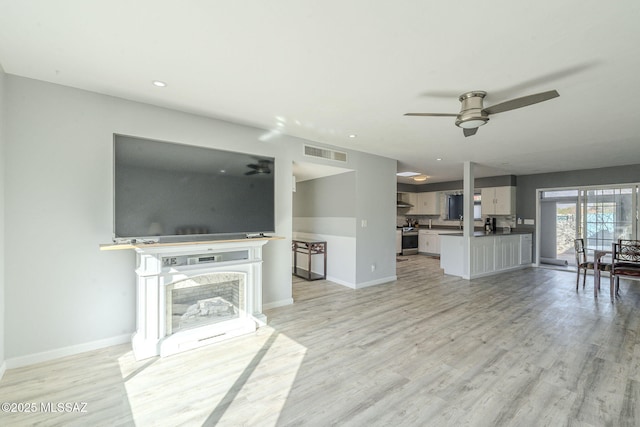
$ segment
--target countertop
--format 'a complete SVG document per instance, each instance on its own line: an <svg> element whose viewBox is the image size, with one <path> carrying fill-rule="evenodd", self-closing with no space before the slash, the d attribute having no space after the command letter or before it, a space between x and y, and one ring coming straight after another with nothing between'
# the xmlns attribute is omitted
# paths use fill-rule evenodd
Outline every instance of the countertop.
<svg viewBox="0 0 640 427"><path fill-rule="evenodd" d="M427 226L421 226L419 227L414 227L416 231L434 231L439 232L437 231L446 232L461 232L459 228L460 227L434 227L430 228ZM397 226L396 230L402 230L402 229L407 226Z"/></svg>
<svg viewBox="0 0 640 427"><path fill-rule="evenodd" d="M483 231L476 231L473 233L473 237L480 237L497 236L520 235L533 234L529 231L519 231L513 230L507 234L501 231L491 233L487 233ZM458 237L464 236L462 232L458 233L444 233L444 235L453 236L460 236Z"/></svg>

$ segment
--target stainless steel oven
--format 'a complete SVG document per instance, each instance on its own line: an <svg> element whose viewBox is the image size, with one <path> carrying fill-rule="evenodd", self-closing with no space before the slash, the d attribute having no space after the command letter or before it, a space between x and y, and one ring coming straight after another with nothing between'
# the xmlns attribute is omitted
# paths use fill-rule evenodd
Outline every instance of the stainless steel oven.
<svg viewBox="0 0 640 427"><path fill-rule="evenodd" d="M402 234L402 255L410 255L418 253L418 230L413 227L403 227Z"/></svg>

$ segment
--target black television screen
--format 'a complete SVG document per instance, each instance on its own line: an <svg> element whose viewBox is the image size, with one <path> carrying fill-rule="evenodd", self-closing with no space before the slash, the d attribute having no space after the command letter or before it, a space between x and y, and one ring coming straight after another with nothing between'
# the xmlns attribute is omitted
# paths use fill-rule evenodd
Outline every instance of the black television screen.
<svg viewBox="0 0 640 427"><path fill-rule="evenodd" d="M221 150L118 135L114 135L114 235L116 239L141 239L155 237L181 236L183 240L189 240L198 236L215 236L219 235L271 233L275 231L274 206L274 158Z"/></svg>

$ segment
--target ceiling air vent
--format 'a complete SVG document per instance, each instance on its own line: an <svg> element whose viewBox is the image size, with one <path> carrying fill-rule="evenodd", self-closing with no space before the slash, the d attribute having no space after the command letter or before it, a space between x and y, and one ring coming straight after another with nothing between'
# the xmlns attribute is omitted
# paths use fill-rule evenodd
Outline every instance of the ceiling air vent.
<svg viewBox="0 0 640 427"><path fill-rule="evenodd" d="M304 145L304 155L314 157L343 162L347 162L347 153L333 150L306 145Z"/></svg>

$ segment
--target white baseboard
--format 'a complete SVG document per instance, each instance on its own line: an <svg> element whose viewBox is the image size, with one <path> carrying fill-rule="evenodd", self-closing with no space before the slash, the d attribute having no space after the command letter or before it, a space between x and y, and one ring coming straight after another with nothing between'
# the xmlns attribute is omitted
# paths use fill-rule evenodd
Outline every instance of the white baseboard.
<svg viewBox="0 0 640 427"><path fill-rule="evenodd" d="M353 283L344 281L340 279L334 278L336 277L327 276L326 280L340 285L348 287L352 289L356 289L356 285Z"/></svg>
<svg viewBox="0 0 640 427"><path fill-rule="evenodd" d="M8 359L5 361L6 369L11 369L48 361L85 352L99 349L115 345L123 344L131 341L132 337L131 334L118 336L104 339L42 352Z"/></svg>
<svg viewBox="0 0 640 427"><path fill-rule="evenodd" d="M367 282L359 283L355 284L355 289L359 289L391 282L397 280L397 276L393 275L388 277L382 278Z"/></svg>
<svg viewBox="0 0 640 427"><path fill-rule="evenodd" d="M368 282L358 283L353 283L344 281L333 277L327 276L327 280L340 285L345 286L352 289L359 289L377 285L386 283L397 280L397 276L394 275Z"/></svg>
<svg viewBox="0 0 640 427"><path fill-rule="evenodd" d="M3 361L1 365L0 366L0 380L1 380L7 368L6 361Z"/></svg>
<svg viewBox="0 0 640 427"><path fill-rule="evenodd" d="M281 300L264 304L263 305L263 310L266 310L284 306L293 304L294 303L293 298L287 298L289 299Z"/></svg>

